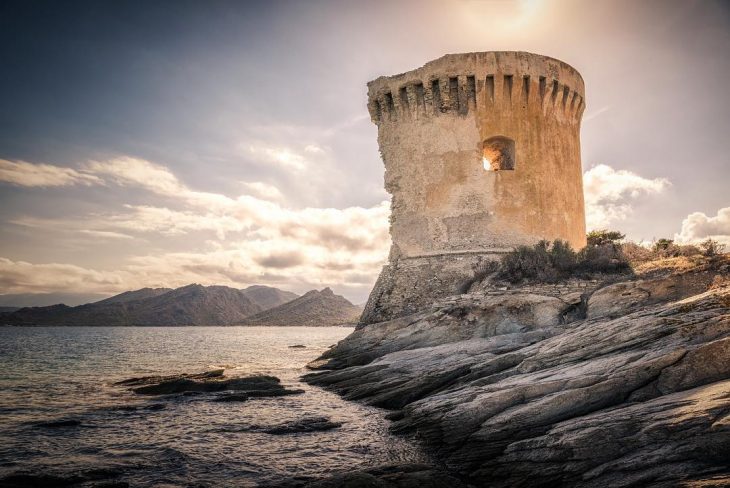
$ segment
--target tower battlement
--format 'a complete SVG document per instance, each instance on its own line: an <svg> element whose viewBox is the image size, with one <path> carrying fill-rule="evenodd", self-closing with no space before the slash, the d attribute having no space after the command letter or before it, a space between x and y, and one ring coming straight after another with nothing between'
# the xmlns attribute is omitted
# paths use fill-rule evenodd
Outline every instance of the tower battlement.
<svg viewBox="0 0 730 488"><path fill-rule="evenodd" d="M563 239L578 248L586 244L579 133L585 102L583 79L575 69L559 60L525 52L483 52L446 55L415 70L396 75L378 78L368 83L368 107L372 121L377 125L380 150L385 167L385 188L391 195L391 254L365 308L361 322L366 323L389 319L418 309L439 297L456 293L460 283L472 276L474 267L519 245L532 244L541 239Z"/></svg>
<svg viewBox="0 0 730 488"><path fill-rule="evenodd" d="M381 77L368 83L369 100L368 107L372 121L377 125L397 122L401 123L437 116L466 116L488 111L500 111L520 117L524 111L536 111L565 123L579 123L585 106L583 80L579 73L567 64L555 59L523 52L486 52L446 55L416 70L388 77Z"/></svg>

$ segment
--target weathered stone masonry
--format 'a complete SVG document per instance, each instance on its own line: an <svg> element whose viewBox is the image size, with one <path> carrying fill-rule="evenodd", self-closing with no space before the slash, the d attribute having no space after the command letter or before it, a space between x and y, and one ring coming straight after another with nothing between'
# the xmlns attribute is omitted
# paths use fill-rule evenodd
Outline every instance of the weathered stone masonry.
<svg viewBox="0 0 730 488"><path fill-rule="evenodd" d="M523 52L486 52L447 55L408 73L375 79L368 84L370 117L378 127L378 140L385 167L385 188L392 196L391 232L392 244L389 260L371 294L360 322L364 324L390 319L418 309L440 297L455 293L460 283L469 278L482 260L492 259L520 244L531 244L540 239L567 239L576 249L585 245L585 225L579 138L580 120L585 107L583 79L575 69L556 59Z"/></svg>

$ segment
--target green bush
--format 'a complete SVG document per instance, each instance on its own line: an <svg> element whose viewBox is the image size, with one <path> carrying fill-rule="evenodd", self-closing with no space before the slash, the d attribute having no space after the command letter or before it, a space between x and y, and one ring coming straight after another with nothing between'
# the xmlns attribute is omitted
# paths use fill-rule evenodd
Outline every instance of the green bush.
<svg viewBox="0 0 730 488"><path fill-rule="evenodd" d="M699 255L704 253L696 245L683 245L675 244L673 240L664 238L662 238L655 241L652 251L652 258L655 259L679 257L682 256L687 257Z"/></svg>
<svg viewBox="0 0 730 488"><path fill-rule="evenodd" d="M549 251L549 241L543 240L532 246L519 246L502 258L498 277L514 283L527 279L535 279L542 281L551 282L557 280L558 274L552 263Z"/></svg>
<svg viewBox="0 0 730 488"><path fill-rule="evenodd" d="M670 239L662 238L660 238L655 242L654 247L654 252L669 251L674 245L674 241Z"/></svg>
<svg viewBox="0 0 730 488"><path fill-rule="evenodd" d="M630 270L630 266L629 261L623 253L620 244L607 243L595 246L587 246L578 253L577 266L577 270L586 273L618 273Z"/></svg>
<svg viewBox="0 0 730 488"><path fill-rule="evenodd" d="M596 246L610 243L613 244L617 244L626 237L625 235L617 231L611 231L604 229L590 231L587 235L587 246Z"/></svg>
<svg viewBox="0 0 730 488"><path fill-rule="evenodd" d="M520 246L504 256L501 261L497 278L516 283L526 280L530 280L549 283L575 276L583 276L595 273L616 273L630 271L629 260L623 255L620 245L609 242L587 246L577 253L565 241L557 240L552 243L544 239L533 246Z"/></svg>
<svg viewBox="0 0 730 488"><path fill-rule="evenodd" d="M571 272L575 267L577 263L577 256L575 252L567 242L559 240L555 240L549 251L550 260L553 267L560 273Z"/></svg>
<svg viewBox="0 0 730 488"><path fill-rule="evenodd" d="M718 255L724 253L726 245L722 244L715 240L709 238L700 244L699 245L702 254L709 257L713 257Z"/></svg>

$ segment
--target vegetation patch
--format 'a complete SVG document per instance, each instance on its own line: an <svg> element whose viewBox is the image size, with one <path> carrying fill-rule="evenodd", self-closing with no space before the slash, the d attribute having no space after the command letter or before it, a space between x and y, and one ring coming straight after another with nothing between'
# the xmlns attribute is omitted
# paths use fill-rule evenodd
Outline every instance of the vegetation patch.
<svg viewBox="0 0 730 488"><path fill-rule="evenodd" d="M512 283L516 283L527 280L550 283L574 277L585 277L598 273L625 273L631 271L629 260L624 255L619 244L609 241L596 240L576 253L567 242L559 240L553 241L542 240L533 246L520 246L503 257L497 277Z"/></svg>

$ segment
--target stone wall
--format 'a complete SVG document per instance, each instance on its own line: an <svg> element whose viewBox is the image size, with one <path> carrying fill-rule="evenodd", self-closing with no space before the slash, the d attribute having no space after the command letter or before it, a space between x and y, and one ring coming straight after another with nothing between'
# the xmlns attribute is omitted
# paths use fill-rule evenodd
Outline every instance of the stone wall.
<svg viewBox="0 0 730 488"><path fill-rule="evenodd" d="M554 283L545 283L541 284L535 283L523 284L516 286L501 286L489 284L476 284L469 292L493 296L495 295L518 294L533 294L547 296L558 297L580 293L592 293L602 284L597 280L588 280L570 279L570 280Z"/></svg>
<svg viewBox="0 0 730 488"><path fill-rule="evenodd" d="M565 239L577 249L585 245L585 225L579 138L580 120L585 107L583 81L577 71L559 60L522 52L487 52L447 55L410 72L374 80L368 84L370 116L378 128L378 140L385 167L385 188L392 196L391 230L392 247L390 260L372 294L361 320L364 324L395 317L435 298L452 293L459 281L469 277L477 256L497 256L521 244L531 244L540 239Z"/></svg>
<svg viewBox="0 0 730 488"><path fill-rule="evenodd" d="M485 260L494 260L499 255L491 254L453 254L394 259L384 267L371 293L360 320L362 324L375 323L415 312L431 305L437 299L461 293L464 286L468 289L469 280L473 278L475 269Z"/></svg>

